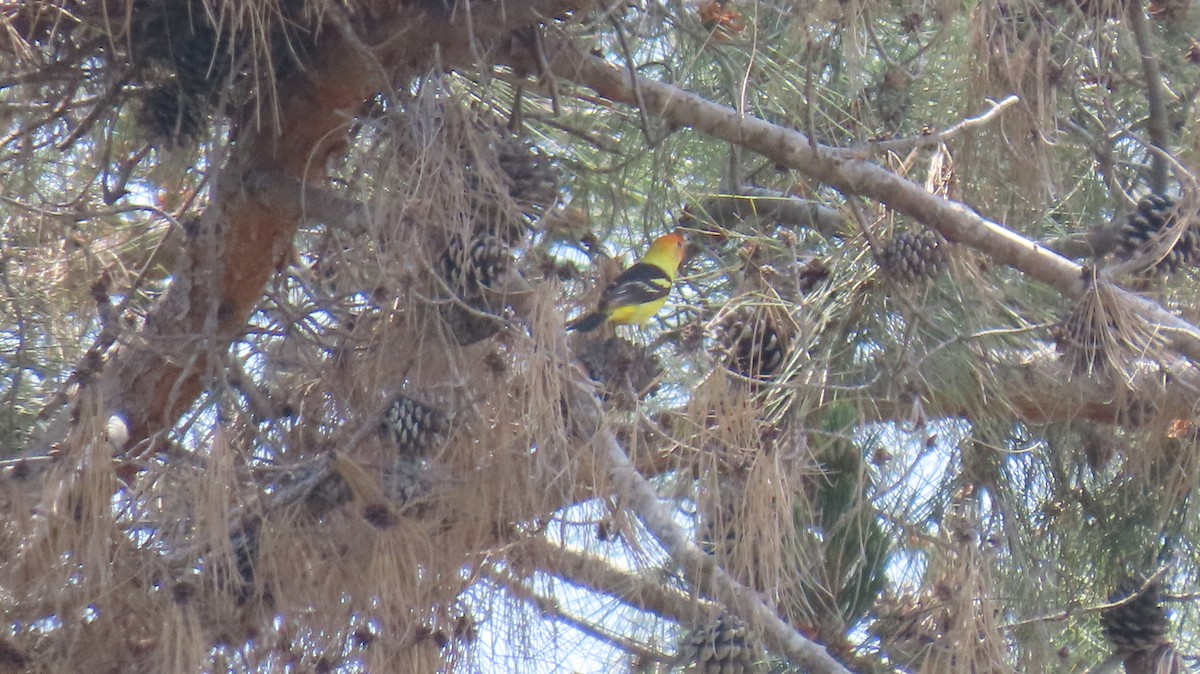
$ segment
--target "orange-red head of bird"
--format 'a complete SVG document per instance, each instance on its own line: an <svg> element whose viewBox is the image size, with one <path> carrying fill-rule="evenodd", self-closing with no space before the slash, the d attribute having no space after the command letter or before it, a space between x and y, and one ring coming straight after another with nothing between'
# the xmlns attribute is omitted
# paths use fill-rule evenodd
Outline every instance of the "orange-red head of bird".
<svg viewBox="0 0 1200 674"><path fill-rule="evenodd" d="M678 232L673 232L662 236L653 241L643 261L656 263L673 277L685 258L687 244L682 234Z"/></svg>

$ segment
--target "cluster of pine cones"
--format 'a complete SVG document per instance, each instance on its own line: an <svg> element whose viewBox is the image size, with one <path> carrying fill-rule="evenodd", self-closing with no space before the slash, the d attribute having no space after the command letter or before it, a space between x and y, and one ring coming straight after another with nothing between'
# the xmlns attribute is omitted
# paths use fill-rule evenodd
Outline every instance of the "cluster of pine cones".
<svg viewBox="0 0 1200 674"><path fill-rule="evenodd" d="M502 176L507 195L497 195L484 189L485 182L478 174L471 181L478 189L476 200L483 202L476 205L474 214L484 226L479 226L468 236L452 235L440 259L440 274L459 300L441 305L442 318L454 339L462 346L477 343L497 333L505 323L498 314L503 308L491 306L485 290L494 288L513 267L513 247L527 234L529 221L553 205L558 198L559 172L554 160L526 141L500 132L494 143L496 165ZM507 217L498 202L504 196L511 198L520 212L519 217ZM477 174L481 168L468 165L468 170Z"/></svg>

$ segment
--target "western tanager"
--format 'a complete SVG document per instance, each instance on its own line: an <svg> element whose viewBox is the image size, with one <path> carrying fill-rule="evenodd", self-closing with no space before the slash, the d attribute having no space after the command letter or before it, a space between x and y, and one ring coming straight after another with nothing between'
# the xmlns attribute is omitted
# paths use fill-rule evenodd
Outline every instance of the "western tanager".
<svg viewBox="0 0 1200 674"><path fill-rule="evenodd" d="M665 303L684 257L685 243L683 236L677 232L658 237L641 260L621 273L605 288L596 311L569 323L566 330L593 331L607 321L618 324L638 324L646 321L658 312Z"/></svg>

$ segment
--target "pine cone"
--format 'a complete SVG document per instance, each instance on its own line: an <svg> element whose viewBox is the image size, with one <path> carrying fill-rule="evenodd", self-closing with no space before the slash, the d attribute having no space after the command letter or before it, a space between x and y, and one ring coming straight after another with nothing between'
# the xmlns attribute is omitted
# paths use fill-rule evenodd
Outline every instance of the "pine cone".
<svg viewBox="0 0 1200 674"><path fill-rule="evenodd" d="M448 302L440 305L438 309L443 322L450 335L459 346L467 346L478 343L495 335L507 324L504 318L494 314L480 303L476 306L466 306L459 302Z"/></svg>
<svg viewBox="0 0 1200 674"><path fill-rule="evenodd" d="M1136 652L1149 651L1166 642L1166 634L1169 624L1165 609L1160 605L1160 588L1155 582L1143 593L1128 603L1104 611L1100 618L1105 637L1120 652ZM1120 601L1136 593L1142 585L1141 580L1130 578L1121 582L1109 596L1110 603Z"/></svg>
<svg viewBox="0 0 1200 674"><path fill-rule="evenodd" d="M398 460L391 468L384 471L381 480L381 486L384 492L392 502L398 506L402 507L412 502L423 498L432 493L438 481L438 471L428 465L426 461L408 459Z"/></svg>
<svg viewBox="0 0 1200 674"><path fill-rule="evenodd" d="M803 262L797 273L797 285L800 293L806 295L813 291L819 284L829 279L830 275L830 270L827 263L821 258L814 257L806 260L797 260L798 263Z"/></svg>
<svg viewBox="0 0 1200 674"><path fill-rule="evenodd" d="M338 474L334 472L327 475L312 485L304 501L304 513L315 520L337 507L353 500L354 494L349 484Z"/></svg>
<svg viewBox="0 0 1200 674"><path fill-rule="evenodd" d="M229 71L228 56L221 54L220 37L215 30L207 25L192 25L188 34L169 43L170 60L175 69L177 80L181 88L190 93L217 97L219 84L227 78Z"/></svg>
<svg viewBox="0 0 1200 674"><path fill-rule="evenodd" d="M417 457L425 456L444 441L449 429L448 419L441 411L400 394L387 409L381 422L381 432L393 442L402 455Z"/></svg>
<svg viewBox="0 0 1200 674"><path fill-rule="evenodd" d="M187 144L199 136L204 122L203 105L174 84L167 84L147 91L142 100L142 107L138 115L138 122L144 127L151 138L169 147Z"/></svg>
<svg viewBox="0 0 1200 674"><path fill-rule="evenodd" d="M506 323L489 304L483 290L494 286L512 268L513 260L511 250L499 237L484 233L471 238L469 250L461 237L454 236L440 258L441 274L460 301L441 303L439 310L444 322L457 343L464 346L476 343L495 335Z"/></svg>
<svg viewBox="0 0 1200 674"><path fill-rule="evenodd" d="M886 128L893 131L899 128L907 113L911 102L911 87L913 80L912 76L899 67L893 67L886 70L879 82L874 88L874 104L877 111Z"/></svg>
<svg viewBox="0 0 1200 674"><path fill-rule="evenodd" d="M923 230L919 232L899 232L879 251L877 262L886 275L902 283L911 283L934 278L948 266L948 243L938 232L931 230Z"/></svg>
<svg viewBox="0 0 1200 674"><path fill-rule="evenodd" d="M769 318L761 316L756 319L737 319L730 324L725 332L731 354L729 368L745 377L755 379L768 379L778 371L786 356L787 346L784 338Z"/></svg>
<svg viewBox="0 0 1200 674"><path fill-rule="evenodd" d="M499 165L507 180L510 195L527 214L534 217L552 206L559 198L559 172L551 158L544 154L538 146L514 136L504 134L497 143L497 152Z"/></svg>
<svg viewBox="0 0 1200 674"><path fill-rule="evenodd" d="M711 625L696 630L681 644L679 660L683 662L695 662L695 672L701 674L741 674L760 671L761 650L752 644L748 626L741 619L729 614L721 614Z"/></svg>
<svg viewBox="0 0 1200 674"><path fill-rule="evenodd" d="M492 288L512 266L512 255L509 247L496 237L489 234L482 234L473 238L470 243L470 249L466 250L461 237L453 237L441 259L441 267L444 278L451 288L465 300L472 300L481 296L481 288Z"/></svg>
<svg viewBox="0 0 1200 674"><path fill-rule="evenodd" d="M637 346L627 340L617 337L602 340L590 339L579 339L576 358L586 369L590 378L600 383L606 399L614 400L619 407L632 406L644 395L651 395L657 391L657 379L663 372L658 358L644 347Z"/></svg>
<svg viewBox="0 0 1200 674"><path fill-rule="evenodd" d="M1134 212L1130 214L1118 234L1117 259L1126 260L1155 251L1164 233L1176 225L1175 203L1169 198L1161 195L1150 194L1140 199ZM1173 273L1187 267L1194 266L1200 256L1200 232L1197 228L1196 218L1192 218L1169 251L1158 260L1152 263L1147 270L1153 275Z"/></svg>

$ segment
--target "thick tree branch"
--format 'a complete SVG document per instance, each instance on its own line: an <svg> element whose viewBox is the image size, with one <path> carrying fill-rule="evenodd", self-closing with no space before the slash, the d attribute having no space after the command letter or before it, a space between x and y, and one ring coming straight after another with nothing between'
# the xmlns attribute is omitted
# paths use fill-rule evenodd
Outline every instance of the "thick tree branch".
<svg viewBox="0 0 1200 674"><path fill-rule="evenodd" d="M822 145L797 132L730 109L673 86L639 77L636 84L651 113L676 126L689 126L714 137L740 145L847 193L870 197L941 232L947 238L985 252L996 262L1012 267L1048 285L1070 299L1080 299L1091 286L1084 268L999 224L986 219L964 205L936 195L853 152ZM561 43L549 50L553 72L590 88L612 101L635 105L634 85L627 72L568 44ZM1200 329L1170 313L1157 303L1117 287L1113 293L1169 339L1172 347L1195 362L1200 362Z"/></svg>

